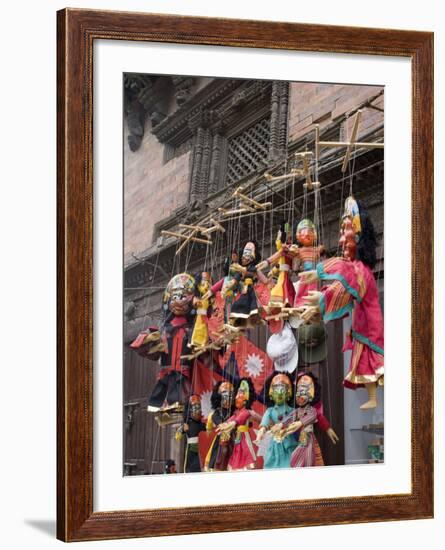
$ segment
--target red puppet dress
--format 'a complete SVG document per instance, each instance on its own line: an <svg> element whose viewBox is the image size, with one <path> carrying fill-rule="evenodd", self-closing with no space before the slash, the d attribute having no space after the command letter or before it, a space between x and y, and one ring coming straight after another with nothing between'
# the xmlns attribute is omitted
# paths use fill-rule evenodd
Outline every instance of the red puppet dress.
<svg viewBox="0 0 445 550"><path fill-rule="evenodd" d="M239 470L249 468L254 468L256 459L256 454L249 433L249 421L251 418L251 411L244 408L243 409L237 410L227 422L235 422L236 430L233 449L228 465L228 470Z"/></svg>
<svg viewBox="0 0 445 550"><path fill-rule="evenodd" d="M384 344L383 317L380 305L377 285L371 269L365 264L358 260L349 260L342 258L333 258L317 264L317 272L319 280L332 283L323 288L319 302L320 311L325 322L341 318L352 312L352 329L346 340L344 350L352 350L350 366L344 381L345 386L354 389L363 385L377 382L384 373Z"/></svg>

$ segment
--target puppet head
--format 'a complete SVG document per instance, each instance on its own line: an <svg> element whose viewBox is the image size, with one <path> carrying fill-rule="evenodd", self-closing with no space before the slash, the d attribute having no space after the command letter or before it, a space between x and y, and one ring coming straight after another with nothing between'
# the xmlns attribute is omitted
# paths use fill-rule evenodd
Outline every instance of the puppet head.
<svg viewBox="0 0 445 550"><path fill-rule="evenodd" d="M245 245L242 253L241 260L241 264L244 266L248 265L254 261L256 260L256 246L254 242L250 241L248 241Z"/></svg>
<svg viewBox="0 0 445 550"><path fill-rule="evenodd" d="M180 273L182 274L175 275L169 282L164 293L163 301L164 303L164 307L168 308L174 315L179 316L187 315L190 311L192 307L192 301L194 296L195 286L195 281L193 277L186 273Z"/></svg>
<svg viewBox="0 0 445 550"><path fill-rule="evenodd" d="M361 261L373 269L376 263L376 239L374 227L367 211L362 204L350 196L345 200L345 208L342 220L339 243L342 249L344 258L352 261L356 259Z"/></svg>
<svg viewBox="0 0 445 550"><path fill-rule="evenodd" d="M269 396L272 401L277 405L282 405L286 403L291 399L292 395L292 384L290 378L285 374L281 373L276 375L272 378L269 390Z"/></svg>
<svg viewBox="0 0 445 550"><path fill-rule="evenodd" d="M297 240L302 246L306 247L313 246L316 242L317 238L317 234L316 229L314 223L308 219L304 219L300 221L297 227L296 236Z"/></svg>
<svg viewBox="0 0 445 550"><path fill-rule="evenodd" d="M229 409L232 405L234 396L234 388L232 383L226 381L222 382L218 389L218 393L220 396L221 407L225 409Z"/></svg>
<svg viewBox="0 0 445 550"><path fill-rule="evenodd" d="M197 395L192 395L189 399L189 417L196 421L200 421L202 416L201 401L200 397Z"/></svg>
<svg viewBox="0 0 445 550"><path fill-rule="evenodd" d="M239 382L235 399L235 405L237 409L250 408L254 398L254 389L251 380L248 378L242 378Z"/></svg>
<svg viewBox="0 0 445 550"><path fill-rule="evenodd" d="M307 404L312 402L315 395L315 391L314 382L311 376L303 375L298 378L297 382L296 391L296 402L299 407L303 407Z"/></svg>
<svg viewBox="0 0 445 550"><path fill-rule="evenodd" d="M298 375L296 381L296 387L295 398L297 406L302 407L309 403L312 405L316 405L320 399L320 388L317 377L310 372L303 372Z"/></svg>

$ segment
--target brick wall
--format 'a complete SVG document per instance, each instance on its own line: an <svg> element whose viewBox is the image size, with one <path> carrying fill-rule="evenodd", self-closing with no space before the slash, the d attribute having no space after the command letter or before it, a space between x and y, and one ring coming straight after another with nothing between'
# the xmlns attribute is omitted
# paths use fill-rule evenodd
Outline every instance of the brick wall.
<svg viewBox="0 0 445 550"><path fill-rule="evenodd" d="M289 111L289 135L290 141L297 140L313 129L316 123L320 123L320 129L351 111L356 109L359 105L378 94L383 88L375 86L339 85L312 83L291 83L290 88ZM358 138L383 123L383 113L371 108L365 108L362 114L359 134ZM383 109L383 96L381 96L372 104ZM347 134L349 137L353 121L352 116L346 126Z"/></svg>
<svg viewBox="0 0 445 550"><path fill-rule="evenodd" d="M186 153L163 164L164 145L160 144L156 138L151 132L150 122L147 121L143 140L139 149L135 152L130 151L126 138L128 131L124 127L124 261L126 265L130 261L132 252L137 255L150 247L153 241L153 230L155 223L167 217L173 210L182 205L188 200L189 162L190 153Z"/></svg>

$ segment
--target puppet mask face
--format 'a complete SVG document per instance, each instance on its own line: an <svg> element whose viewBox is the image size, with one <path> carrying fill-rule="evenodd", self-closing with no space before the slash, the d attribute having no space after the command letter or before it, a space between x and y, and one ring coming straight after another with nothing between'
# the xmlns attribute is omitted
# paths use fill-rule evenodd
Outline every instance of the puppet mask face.
<svg viewBox="0 0 445 550"><path fill-rule="evenodd" d="M315 389L313 379L309 376L304 375L299 378L297 383L296 392L296 401L298 406L302 407L313 400L315 393Z"/></svg>
<svg viewBox="0 0 445 550"><path fill-rule="evenodd" d="M247 242L245 246L243 251L242 258L241 262L243 266L247 265L253 261L255 260L255 247L254 243L250 242Z"/></svg>
<svg viewBox="0 0 445 550"><path fill-rule="evenodd" d="M178 316L185 315L191 310L191 304L194 294L195 279L186 273L181 273L172 278L167 286L164 296L164 302L168 304L168 308L173 314Z"/></svg>
<svg viewBox="0 0 445 550"><path fill-rule="evenodd" d="M221 396L221 407L227 409L231 407L233 400L234 395L234 390L233 385L229 382L223 382L220 386L219 388L219 392Z"/></svg>
<svg viewBox="0 0 445 550"><path fill-rule="evenodd" d="M357 246L356 237L353 226L351 218L345 217L342 224L341 228L341 232L339 242L343 252L343 257L348 260L352 261L355 259Z"/></svg>
<svg viewBox="0 0 445 550"><path fill-rule="evenodd" d="M290 399L291 395L291 385L290 381L286 376L282 375L276 375L272 380L269 395L276 405L282 405Z"/></svg>
<svg viewBox="0 0 445 550"><path fill-rule="evenodd" d="M249 386L245 380L241 381L240 386L237 392L235 400L235 405L237 409L239 409L243 408L249 399Z"/></svg>
<svg viewBox="0 0 445 550"><path fill-rule="evenodd" d="M303 219L298 225L296 235L297 241L303 246L313 246L316 240L317 235L314 223L308 219Z"/></svg>
<svg viewBox="0 0 445 550"><path fill-rule="evenodd" d="M202 414L200 398L195 395L190 397L190 417L194 420L199 421L201 418Z"/></svg>

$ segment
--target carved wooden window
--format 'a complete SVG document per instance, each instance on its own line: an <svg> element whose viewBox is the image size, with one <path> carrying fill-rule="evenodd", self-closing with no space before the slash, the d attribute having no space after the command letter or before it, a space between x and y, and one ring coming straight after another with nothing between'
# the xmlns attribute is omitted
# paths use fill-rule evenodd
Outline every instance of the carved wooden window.
<svg viewBox="0 0 445 550"><path fill-rule="evenodd" d="M262 164L266 165L269 152L270 136L270 113L266 117L251 126L232 138L228 140L227 155L226 185L232 184L256 171Z"/></svg>

